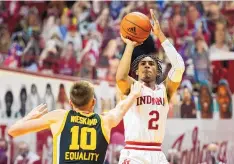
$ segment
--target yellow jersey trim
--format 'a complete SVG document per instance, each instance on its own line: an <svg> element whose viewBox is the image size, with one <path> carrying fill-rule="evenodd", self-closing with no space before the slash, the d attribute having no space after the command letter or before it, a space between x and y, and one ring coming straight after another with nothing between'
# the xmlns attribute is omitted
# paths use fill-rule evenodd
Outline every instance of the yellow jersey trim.
<svg viewBox="0 0 234 164"><path fill-rule="evenodd" d="M103 119L101 115L99 115L99 116L101 120L101 126L102 132L108 144L110 143L110 135L108 135L104 127L104 123Z"/></svg>
<svg viewBox="0 0 234 164"><path fill-rule="evenodd" d="M84 113L80 111L74 111L84 116L89 117L95 114L96 113L91 112L93 113Z"/></svg>
<svg viewBox="0 0 234 164"><path fill-rule="evenodd" d="M68 111L67 111L64 116L63 122L62 123L60 127L58 132L53 136L53 164L57 164L57 139L58 137L61 133L64 128L67 118L68 113L70 112Z"/></svg>

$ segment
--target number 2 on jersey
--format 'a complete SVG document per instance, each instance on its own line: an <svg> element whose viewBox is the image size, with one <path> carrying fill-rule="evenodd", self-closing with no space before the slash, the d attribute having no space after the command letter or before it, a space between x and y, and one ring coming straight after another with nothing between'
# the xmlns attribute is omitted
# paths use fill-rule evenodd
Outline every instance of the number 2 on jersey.
<svg viewBox="0 0 234 164"><path fill-rule="evenodd" d="M158 130L158 124L155 123L159 120L159 112L157 111L151 111L149 114L149 115L154 116L154 117L149 120L148 125L148 129L154 130Z"/></svg>
<svg viewBox="0 0 234 164"><path fill-rule="evenodd" d="M86 127L81 128L80 135L79 134L79 126L73 126L71 129L72 136L71 137L71 145L69 147L70 150L79 150L79 148L82 148L84 150L95 150L96 148L96 140L97 136L96 131L94 128L90 128ZM88 133L90 133L90 142L91 143L87 144L88 137ZM80 145L78 144L78 140L80 140Z"/></svg>

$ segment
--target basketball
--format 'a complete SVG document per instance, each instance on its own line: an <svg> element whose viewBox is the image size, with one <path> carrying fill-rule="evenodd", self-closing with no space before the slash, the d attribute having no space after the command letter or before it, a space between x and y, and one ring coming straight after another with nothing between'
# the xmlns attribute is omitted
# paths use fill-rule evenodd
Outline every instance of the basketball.
<svg viewBox="0 0 234 164"><path fill-rule="evenodd" d="M150 20L147 16L139 12L132 12L128 14L122 19L120 26L120 32L122 35L122 36L131 40L140 43L146 40L149 36L151 31L151 27Z"/></svg>

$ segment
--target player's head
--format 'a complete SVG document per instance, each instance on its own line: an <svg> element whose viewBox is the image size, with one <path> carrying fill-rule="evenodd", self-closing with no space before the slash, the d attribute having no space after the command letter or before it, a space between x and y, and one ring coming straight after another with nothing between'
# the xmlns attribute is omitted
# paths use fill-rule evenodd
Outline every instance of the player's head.
<svg viewBox="0 0 234 164"><path fill-rule="evenodd" d="M94 88L92 84L90 82L86 81L81 81L74 83L72 87L71 86L70 95L70 103L73 108L77 108L84 111L93 111L96 101L94 97Z"/></svg>
<svg viewBox="0 0 234 164"><path fill-rule="evenodd" d="M154 81L160 77L162 73L161 62L155 55L140 55L133 61L132 65L133 77L135 73L135 79L148 83Z"/></svg>

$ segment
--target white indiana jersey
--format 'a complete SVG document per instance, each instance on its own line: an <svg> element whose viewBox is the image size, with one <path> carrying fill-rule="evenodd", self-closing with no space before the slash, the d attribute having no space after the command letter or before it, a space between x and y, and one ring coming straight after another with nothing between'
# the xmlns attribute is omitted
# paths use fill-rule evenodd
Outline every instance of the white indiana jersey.
<svg viewBox="0 0 234 164"><path fill-rule="evenodd" d="M164 138L166 123L169 106L167 100L166 87L162 84L155 86L155 90L152 90L152 89L145 86L143 87L142 92L140 97L138 97L136 103L132 105L132 106L129 110L124 117L125 137L125 141L147 142L162 143Z"/></svg>

